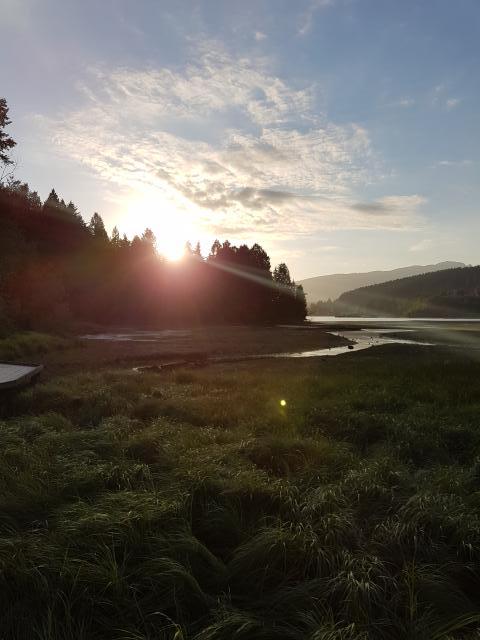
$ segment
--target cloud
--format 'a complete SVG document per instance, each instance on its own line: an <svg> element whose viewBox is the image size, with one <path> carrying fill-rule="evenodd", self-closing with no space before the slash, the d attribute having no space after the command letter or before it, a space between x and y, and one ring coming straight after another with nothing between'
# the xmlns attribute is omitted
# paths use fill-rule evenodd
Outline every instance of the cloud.
<svg viewBox="0 0 480 640"><path fill-rule="evenodd" d="M410 109L416 105L418 101L413 98L402 97L397 99L390 102L385 102L379 106L390 109Z"/></svg>
<svg viewBox="0 0 480 640"><path fill-rule="evenodd" d="M85 83L79 86L91 100L98 104L109 104L129 109L132 116L141 116L144 122L150 119L158 123L159 118L176 118L186 120L196 120L238 109L259 126L282 124L293 118L311 118L312 89L293 90L278 78L265 72L266 63L263 59L256 60L254 65L248 58L241 58L235 61L220 48L200 49L200 60L194 64L190 64L181 72L175 72L169 69L159 69L135 70L123 68L112 71L100 69L91 69L90 82L96 81L96 95L92 94L92 87Z"/></svg>
<svg viewBox="0 0 480 640"><path fill-rule="evenodd" d="M268 36L264 33L260 31L256 31L254 35L255 40L258 42L265 40L267 37Z"/></svg>
<svg viewBox="0 0 480 640"><path fill-rule="evenodd" d="M353 210L372 215L384 214L388 212L388 208L387 205L379 201L375 202L363 203L356 203L351 206Z"/></svg>
<svg viewBox="0 0 480 640"><path fill-rule="evenodd" d="M461 99L457 98L450 98L446 100L445 105L445 106L448 111L452 110L458 106L461 102Z"/></svg>
<svg viewBox="0 0 480 640"><path fill-rule="evenodd" d="M334 4L334 0L310 0L309 5L305 12L301 14L297 31L298 35L303 36L309 33L313 25L315 15L317 11L322 10Z"/></svg>
<svg viewBox="0 0 480 640"><path fill-rule="evenodd" d="M379 221L383 221L383 225L388 229L388 226L400 228L405 228L412 224L412 221L417 219L418 211L427 201L423 196L416 194L405 196L387 196L371 202L366 202L354 203L351 207L354 211L362 213Z"/></svg>
<svg viewBox="0 0 480 640"><path fill-rule="evenodd" d="M439 106L449 111L454 109L459 106L463 99L456 97L448 97L447 93L448 89L445 84L440 84L433 88L432 97L432 106Z"/></svg>
<svg viewBox="0 0 480 640"><path fill-rule="evenodd" d="M409 251L413 252L417 252L424 251L430 249L433 244L432 240L430 239L423 239L409 248Z"/></svg>
<svg viewBox="0 0 480 640"><path fill-rule="evenodd" d="M415 103L415 100L411 98L403 98L396 103L396 104L401 107L406 108L412 107Z"/></svg>
<svg viewBox="0 0 480 640"><path fill-rule="evenodd" d="M103 178L124 188L155 191L162 206L193 215L197 224L216 233L229 232L282 235L308 233L321 229L383 228L394 229L412 226L422 199L418 196L393 196L370 203L358 203L352 193L374 178L377 161L366 129L354 123L338 125L314 109L315 87L292 87L273 73L264 59L235 58L217 45L202 42L196 53L195 62L182 68L116 69L92 68L79 88L83 96L83 106L53 119L41 118L45 135L52 138L62 153L81 162Z"/></svg>
<svg viewBox="0 0 480 640"><path fill-rule="evenodd" d="M413 107L416 103L416 101L412 98L411 98L404 97L397 100L390 102L385 105L386 107L395 108L408 108Z"/></svg>
<svg viewBox="0 0 480 640"><path fill-rule="evenodd" d="M469 166L473 163L471 162L473 161L466 159L457 161L451 160L441 160L434 164L433 166L434 168L439 167L454 167Z"/></svg>

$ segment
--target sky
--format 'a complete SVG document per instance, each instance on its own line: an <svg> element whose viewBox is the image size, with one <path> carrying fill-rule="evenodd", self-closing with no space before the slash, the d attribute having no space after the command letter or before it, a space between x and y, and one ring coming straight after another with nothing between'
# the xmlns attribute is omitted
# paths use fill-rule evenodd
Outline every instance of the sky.
<svg viewBox="0 0 480 640"><path fill-rule="evenodd" d="M15 139L16 176L45 198L52 187L67 201L73 200L87 221L97 210L110 230L115 225L130 237L148 227L156 233L159 250L172 253L187 240L200 241L206 254L214 239L261 244L275 263L286 261L296 279L329 273L383 269L448 260L477 264L480 223L480 0L177 0L0 0L0 97L7 98L12 124L8 130Z"/></svg>

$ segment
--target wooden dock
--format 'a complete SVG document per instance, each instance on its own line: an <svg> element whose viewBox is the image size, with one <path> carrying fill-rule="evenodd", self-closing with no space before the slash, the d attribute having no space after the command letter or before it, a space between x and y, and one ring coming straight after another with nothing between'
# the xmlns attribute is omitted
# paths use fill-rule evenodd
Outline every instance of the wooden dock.
<svg viewBox="0 0 480 640"><path fill-rule="evenodd" d="M26 385L42 371L43 365L4 363L0 362L0 391L22 387Z"/></svg>

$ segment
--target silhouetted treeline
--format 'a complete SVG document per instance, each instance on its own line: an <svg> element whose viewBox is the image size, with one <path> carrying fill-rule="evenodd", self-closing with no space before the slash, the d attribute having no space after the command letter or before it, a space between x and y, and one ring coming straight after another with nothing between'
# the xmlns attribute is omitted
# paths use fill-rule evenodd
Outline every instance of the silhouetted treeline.
<svg viewBox="0 0 480 640"><path fill-rule="evenodd" d="M309 315L316 316L330 316L335 315L336 311L336 303L330 299L326 300L320 300L316 302L312 303L308 306L308 311Z"/></svg>
<svg viewBox="0 0 480 640"><path fill-rule="evenodd" d="M334 304L336 315L376 315L418 317L480 317L480 266L451 269L428 273L361 288L342 294Z"/></svg>
<svg viewBox="0 0 480 640"><path fill-rule="evenodd" d="M45 203L25 184L11 180L0 187L0 325L9 323L26 328L64 326L72 320L104 324L157 325L215 323L255 323L301 321L305 317L306 307L303 289L292 281L287 266L283 263L272 271L269 257L259 244L234 246L227 242L215 241L208 256L202 257L199 245L194 248L187 244L185 257L179 263L170 263L156 253L154 235L148 228L142 236L129 240L115 229L109 238L101 217L96 213L87 225L74 204L62 201L53 189Z"/></svg>

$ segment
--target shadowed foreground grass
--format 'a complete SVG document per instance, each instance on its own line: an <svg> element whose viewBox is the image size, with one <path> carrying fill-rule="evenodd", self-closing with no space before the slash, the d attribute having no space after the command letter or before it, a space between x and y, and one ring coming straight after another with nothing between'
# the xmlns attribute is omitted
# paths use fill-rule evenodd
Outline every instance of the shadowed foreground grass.
<svg viewBox="0 0 480 640"><path fill-rule="evenodd" d="M68 339L52 335L29 331L10 334L5 337L0 337L0 360L18 360L19 358L37 356L53 350L66 349L71 346L73 341Z"/></svg>
<svg viewBox="0 0 480 640"><path fill-rule="evenodd" d="M0 637L5 639L240 640L430 639L479 638L480 619L480 363L426 348L382 347L375 350L327 360L260 361L216 366L203 370L140 375L126 370L106 370L53 378L19 394L0 427Z"/></svg>

